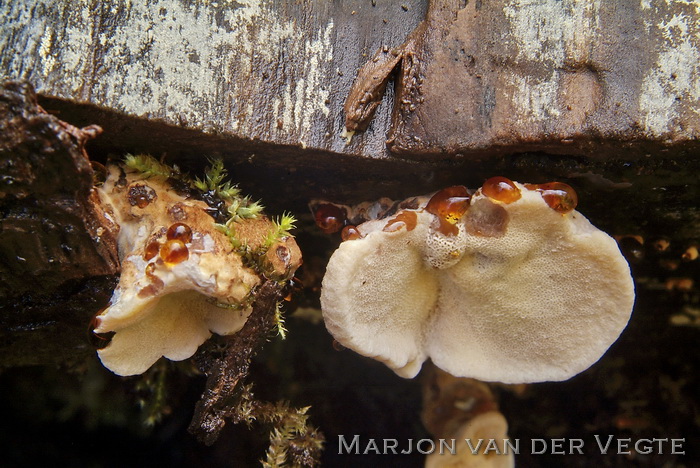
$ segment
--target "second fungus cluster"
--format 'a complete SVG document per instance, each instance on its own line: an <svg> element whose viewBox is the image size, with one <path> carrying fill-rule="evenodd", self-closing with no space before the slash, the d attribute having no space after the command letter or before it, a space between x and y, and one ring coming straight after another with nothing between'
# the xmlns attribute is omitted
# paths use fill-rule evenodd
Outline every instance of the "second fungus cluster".
<svg viewBox="0 0 700 468"><path fill-rule="evenodd" d="M575 208L578 200L573 189L564 183L523 184L495 176L474 192L460 186L449 187L428 197L416 197L397 203L382 201L356 208L316 203L316 220L325 223L327 214L334 215L333 230L341 229L344 242L332 256L323 281L321 304L327 328L341 345L383 362L403 377L414 377L427 358L453 375L510 383L568 379L596 362L625 328L634 304L634 288L628 266L614 239L594 227Z"/></svg>

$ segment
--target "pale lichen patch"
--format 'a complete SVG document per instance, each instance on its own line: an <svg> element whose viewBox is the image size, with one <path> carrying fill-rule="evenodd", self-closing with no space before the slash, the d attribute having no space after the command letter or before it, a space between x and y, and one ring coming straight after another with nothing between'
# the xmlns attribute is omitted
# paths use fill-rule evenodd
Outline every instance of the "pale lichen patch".
<svg viewBox="0 0 700 468"><path fill-rule="evenodd" d="M657 137L673 138L671 134L677 137L696 137L697 133L692 126L682 125L681 121L691 113L697 119L700 100L700 15L691 16L675 13L667 20L657 20L656 27L662 44L653 68L649 70L643 80L639 103L640 112L643 118L643 128Z"/></svg>
<svg viewBox="0 0 700 468"><path fill-rule="evenodd" d="M9 6L7 31L0 35L0 48L10 42L24 45L25 54L4 59L6 71L28 79L60 96L94 99L103 105L137 116L155 118L173 118L205 131L221 130L221 125L214 126L211 122L224 122L223 129L256 137L265 131L252 115L269 115L276 111L281 116L282 126L273 125L271 130L290 143L309 143L313 119L329 113L328 103L329 91L321 85L324 77L329 75L333 55L332 32L334 28L332 19L309 34L307 21L285 16L270 2L247 0L219 2L174 2L161 0L147 3L108 3L104 8L111 21L97 22L89 4L84 2L65 9L59 2L38 1L36 7L45 12L41 18L63 17L64 30L52 30L48 19L36 19L32 10L16 4ZM273 95L289 96L281 110ZM60 42L60 61L55 57Z"/></svg>

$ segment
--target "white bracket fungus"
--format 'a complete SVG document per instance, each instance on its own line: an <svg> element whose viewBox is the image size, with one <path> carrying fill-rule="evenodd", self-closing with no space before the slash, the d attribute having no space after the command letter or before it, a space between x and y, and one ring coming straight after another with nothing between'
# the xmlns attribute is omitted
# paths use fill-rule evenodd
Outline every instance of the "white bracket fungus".
<svg viewBox="0 0 700 468"><path fill-rule="evenodd" d="M345 240L331 258L322 284L321 303L326 326L339 344L383 362L402 377L413 378L428 357L442 369L456 376L511 383L565 380L585 370L601 357L627 325L634 302L634 288L629 268L615 241L574 210L577 196L569 186L559 183L526 186L501 177L490 179L471 196L464 187L451 187L437 193L426 203L424 199L416 209L404 209L384 219L371 220L343 231Z"/></svg>
<svg viewBox="0 0 700 468"><path fill-rule="evenodd" d="M168 178L168 168L147 157L132 157L131 161L139 170L125 170L120 166L111 166L106 180L99 191L108 218L120 228L117 238L122 270L120 280L107 309L96 317L94 332L103 338L113 335L106 347L97 351L102 363L117 375L133 375L143 373L162 356L172 360L188 359L211 334L228 335L241 330L251 312L255 289L261 282L262 275L282 281L289 279L300 263L300 251L286 229L258 214L261 207L238 195L237 189L228 183L200 191L211 197L220 191L218 200L231 217L225 225L215 223L210 205L194 196L185 183ZM214 168L215 175L192 184L215 185L222 183L223 164ZM244 254L257 253L257 261L243 261ZM183 186L184 190L176 190L176 182Z"/></svg>

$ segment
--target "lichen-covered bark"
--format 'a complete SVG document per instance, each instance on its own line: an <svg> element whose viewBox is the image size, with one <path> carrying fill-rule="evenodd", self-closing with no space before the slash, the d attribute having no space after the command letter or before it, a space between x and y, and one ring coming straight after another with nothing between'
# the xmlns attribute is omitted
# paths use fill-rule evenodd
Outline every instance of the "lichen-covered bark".
<svg viewBox="0 0 700 468"><path fill-rule="evenodd" d="M212 133L222 133L269 142L341 150L345 143L340 137L343 95L365 55L383 43L401 43L406 33L421 19L424 1L374 2L359 0L348 2L278 2L273 0L207 1L162 0L151 2L106 1L92 4L49 0L37 2L11 2L0 5L0 13L6 19L0 26L0 69L7 76L32 80L43 94L105 106L130 115L154 119Z"/></svg>
<svg viewBox="0 0 700 468"><path fill-rule="evenodd" d="M134 116L243 139L376 157L387 157L384 143L392 123L389 117L392 95L381 97L377 117L365 133L346 147L341 135L344 124L343 102L358 69L379 49L399 47L430 9L421 35L401 69L403 74L410 70L417 84L399 89L390 148L405 157L465 154L471 152L498 154L503 150L542 149L597 155L618 153L610 141L656 141L654 148L697 141L700 130L698 80L700 12L694 2L684 2L547 0L542 2L427 0L396 2L304 2L291 4L269 1L221 2L163 0L147 3L110 1L93 4L62 2L7 2L0 9L6 20L0 27L0 70L9 77L31 79L45 95L98 105Z"/></svg>
<svg viewBox="0 0 700 468"><path fill-rule="evenodd" d="M700 82L697 75L700 58L700 11L697 6L683 2L610 3L595 1L564 1L524 2L512 0L461 3L451 0L433 0L426 19L398 51L402 59L396 81L397 91L388 143L390 150L407 158L446 156L471 153L497 155L505 152L543 150L598 156L649 151L649 142L659 143L651 148L685 147L697 148L700 131ZM353 89L376 79L365 69L361 70ZM355 102L363 93L349 93L348 102Z"/></svg>

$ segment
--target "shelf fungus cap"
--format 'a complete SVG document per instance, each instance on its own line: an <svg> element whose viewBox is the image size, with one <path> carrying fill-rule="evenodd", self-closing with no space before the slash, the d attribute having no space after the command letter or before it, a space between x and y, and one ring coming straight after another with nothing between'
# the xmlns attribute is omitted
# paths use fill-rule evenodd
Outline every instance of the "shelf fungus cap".
<svg viewBox="0 0 700 468"><path fill-rule="evenodd" d="M575 193L565 184L522 185L506 179L501 192L489 190L487 184L470 196L444 198L447 210L431 209L431 203L414 210L404 210L386 219L369 221L357 226L358 235L342 243L329 261L320 297L326 327L340 344L385 363L402 377L413 378L428 357L440 368L456 376L511 383L566 380L593 365L615 341L628 322L634 302L634 287L628 266L615 241L575 211ZM468 198L467 207L454 203L457 198ZM415 219L415 224L397 222L397 218Z"/></svg>
<svg viewBox="0 0 700 468"><path fill-rule="evenodd" d="M103 203L109 216L120 226L118 241L122 267L121 276L108 308L96 317L95 334L115 332L108 345L97 351L102 363L116 374L125 376L143 373L162 356L172 360L183 360L192 356L200 345L213 334L226 335L240 331L251 311L251 291L262 281L255 271L245 266L226 235L215 228L214 220L207 212L207 203L177 193L163 177L142 178L134 174L124 174L117 166L110 168L110 175L100 190Z"/></svg>

